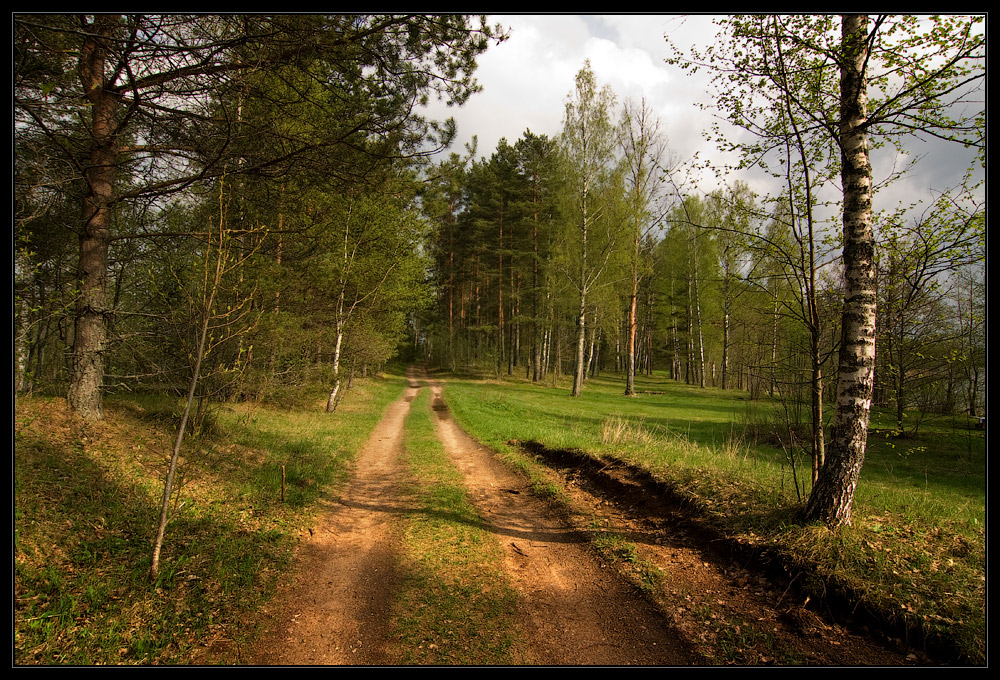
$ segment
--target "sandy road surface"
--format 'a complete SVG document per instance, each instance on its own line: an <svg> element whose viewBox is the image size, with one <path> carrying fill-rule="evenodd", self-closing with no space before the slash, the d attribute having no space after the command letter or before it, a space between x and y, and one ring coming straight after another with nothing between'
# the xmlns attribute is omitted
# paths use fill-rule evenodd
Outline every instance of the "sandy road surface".
<svg viewBox="0 0 1000 680"><path fill-rule="evenodd" d="M252 663L292 665L392 664L393 660L388 632L388 614L397 578L395 570L399 524L413 508L401 492L402 470L398 460L402 449L403 423L419 384L412 382L402 397L390 406L357 458L355 474L339 499L327 502L328 509L299 554L297 576L269 635L258 644Z"/></svg>
<svg viewBox="0 0 1000 680"><path fill-rule="evenodd" d="M669 622L636 591L587 550L580 535L575 532L542 501L529 493L523 479L496 462L492 454L462 431L449 416L440 385L432 385L438 433L454 463L463 474L473 502L505 548L507 570L519 594L522 632L529 642L525 663L564 665L674 665L692 663L693 657Z"/></svg>

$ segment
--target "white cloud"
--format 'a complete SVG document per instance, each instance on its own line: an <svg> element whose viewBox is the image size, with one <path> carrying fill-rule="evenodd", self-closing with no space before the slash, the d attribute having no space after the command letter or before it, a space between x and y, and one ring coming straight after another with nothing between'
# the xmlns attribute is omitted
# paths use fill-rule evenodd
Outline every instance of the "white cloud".
<svg viewBox="0 0 1000 680"><path fill-rule="evenodd" d="M555 137L560 132L566 99L574 86L574 77L588 58L600 83L610 85L620 98L645 99L659 117L672 151L683 162L697 154L721 166L725 160L702 133L712 125L712 112L700 109L696 104L711 102L711 91L706 73L691 75L664 62L670 54L665 35L682 51L694 45L705 47L715 40L716 27L709 15L516 15L491 17L491 23L500 23L510 29L510 38L499 46L493 46L480 57L476 77L485 88L460 109L430 108L432 117L454 116L460 128L455 150L461 151L474 134L479 138L478 155L489 156L502 136L513 144L526 130ZM763 189L768 179L743 176L756 189ZM717 185L715 179L705 177L701 184L706 191ZM931 170L944 168L947 164L939 159ZM906 182L907 188L914 186L915 177ZM742 132L732 131L733 139Z"/></svg>
<svg viewBox="0 0 1000 680"><path fill-rule="evenodd" d="M701 135L707 115L695 107L695 99L706 99L704 83L665 63L669 50L664 36L668 34L683 48L691 41L705 40L715 30L708 16L682 17L671 15L517 15L490 17L510 29L510 39L489 49L480 59L476 75L484 89L459 110L438 109L438 116L453 115L459 124L459 136L455 148L460 151L474 134L479 138L478 154L487 157L502 136L512 143L528 129L537 134L558 135L561 128L565 103L574 86L574 77L588 58L600 83L610 85L621 100L627 97L639 101L643 96L660 118L671 146L680 158L691 158L698 149L704 155L712 151Z"/></svg>
<svg viewBox="0 0 1000 680"><path fill-rule="evenodd" d="M678 73L672 73L664 62L667 50L663 36L676 16L516 15L491 17L491 22L498 22L510 29L510 38L499 46L493 46L480 58L477 77L484 89L459 110L440 109L438 115L454 115L459 124L459 149L475 135L479 137L479 155L490 155L501 136L513 143L527 128L538 134L557 135L561 128L565 102L573 88L575 76L588 58L600 83L610 85L621 98L646 99L668 125L667 118L695 122L698 113L689 105L676 100L677 89L685 86ZM685 139L698 138L685 130L677 136Z"/></svg>
<svg viewBox="0 0 1000 680"><path fill-rule="evenodd" d="M479 155L490 155L501 137L513 144L527 128L538 134L557 135L561 127L565 98L584 59L589 33L583 20L578 16L547 15L543 16L491 16L491 23L499 23L509 29L510 39L499 45L493 46L479 59L476 77L484 89L459 110L431 106L430 115L455 117L459 127L456 148L461 149L475 134L479 139Z"/></svg>

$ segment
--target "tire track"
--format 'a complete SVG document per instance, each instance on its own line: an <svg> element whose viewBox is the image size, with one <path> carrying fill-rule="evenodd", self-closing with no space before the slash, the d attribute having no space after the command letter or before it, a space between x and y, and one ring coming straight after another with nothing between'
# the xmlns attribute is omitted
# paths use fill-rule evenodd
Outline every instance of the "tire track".
<svg viewBox="0 0 1000 680"><path fill-rule="evenodd" d="M393 663L395 655L389 635L390 610L399 580L397 569L399 520L414 512L411 500L402 493L404 473L400 463L404 420L420 385L412 378L402 397L390 405L356 460L354 476L339 499L325 501L328 508L308 543L300 551L297 581L283 600L283 612L277 616L271 632L257 645L253 663L272 665L384 665Z"/></svg>
<svg viewBox="0 0 1000 680"><path fill-rule="evenodd" d="M489 451L463 432L449 415L441 384L431 384L438 434L454 464L463 473L470 499L505 547L506 568L519 595L523 633L528 642L526 664L565 665L682 665L698 663L683 640L659 611L586 548L584 540L542 501L529 492L525 480L499 463Z"/></svg>

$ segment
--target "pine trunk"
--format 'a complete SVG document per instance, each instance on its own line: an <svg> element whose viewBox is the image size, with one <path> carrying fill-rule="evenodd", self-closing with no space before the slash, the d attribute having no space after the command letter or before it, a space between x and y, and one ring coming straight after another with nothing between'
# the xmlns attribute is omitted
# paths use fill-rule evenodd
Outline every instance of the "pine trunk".
<svg viewBox="0 0 1000 680"><path fill-rule="evenodd" d="M110 15L98 15L92 27L92 32L83 45L79 59L79 79L88 100L92 124L89 164L85 174L88 191L84 198L78 270L79 293L76 301L72 375L68 393L69 404L76 413L89 420L102 420L101 387L103 381L106 328L107 269L110 240L110 213L117 164L116 113L117 97L105 88L104 72L109 40L116 28L117 18Z"/></svg>

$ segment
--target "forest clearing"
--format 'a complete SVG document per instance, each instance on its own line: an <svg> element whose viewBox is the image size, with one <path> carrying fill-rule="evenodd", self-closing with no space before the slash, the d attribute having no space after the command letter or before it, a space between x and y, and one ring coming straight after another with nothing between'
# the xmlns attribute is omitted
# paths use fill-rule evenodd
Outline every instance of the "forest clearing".
<svg viewBox="0 0 1000 680"><path fill-rule="evenodd" d="M791 521L796 506L789 465L775 446L693 439L699 426L729 431L718 407L745 408L745 401L715 392L704 405L711 416L681 433L669 428L700 409L683 388L659 379L640 379L642 405L655 414L614 433L607 425L621 409L621 379L596 379L587 415L574 417L566 382L557 388L422 376L405 381L400 372L356 386L343 406L341 423L324 422L319 409L225 408L214 414L188 462L182 493L186 506L171 523L158 581L148 581L149 543L155 530L154 505L169 447L170 404L122 400L100 427L84 424L51 401L28 402L16 418L15 663L70 664L611 664L873 665L983 663L985 652L985 441L982 433L963 425L969 449L954 450L954 431L906 442L914 448L934 448L926 458L875 450L863 479L855 525L835 534ZM465 453L435 428L454 427L451 415L503 452L464 442ZM532 443L509 440L520 408L536 412ZM367 438L385 441L382 464L362 453ZM546 589L541 573L561 570L572 585ZM600 593L598 604L585 605L588 589ZM359 478L370 479L367 495L358 491ZM373 492L370 485L393 484L392 491Z"/></svg>
<svg viewBox="0 0 1000 680"><path fill-rule="evenodd" d="M84 14L13 14L13 339L14 655L16 665L167 664L390 665L978 665L986 663L986 330L985 15L786 15Z"/></svg>

